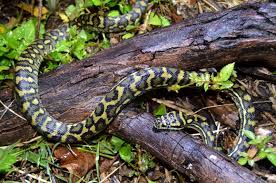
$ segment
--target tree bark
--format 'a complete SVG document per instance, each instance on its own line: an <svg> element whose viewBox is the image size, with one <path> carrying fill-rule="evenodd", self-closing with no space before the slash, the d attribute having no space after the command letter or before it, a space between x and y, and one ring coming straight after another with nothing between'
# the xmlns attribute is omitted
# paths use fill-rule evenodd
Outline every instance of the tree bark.
<svg viewBox="0 0 276 183"><path fill-rule="evenodd" d="M110 131L133 143L138 144L167 164L181 172L193 178L199 182L213 182L228 183L233 182L250 183L255 182L253 183L265 182L247 169L243 167L238 166L236 162L232 161L220 153L208 148L203 144L190 137L189 135L178 131L162 132L155 133L152 126L155 119L150 113L140 113L133 110L126 112L126 109L109 127Z"/></svg>
<svg viewBox="0 0 276 183"><path fill-rule="evenodd" d="M151 32L122 42L115 46L81 62L75 62L58 68L58 69L42 75L39 80L41 98L44 105L49 112L55 117L60 120L68 122L80 121L90 114L102 96L106 94L121 78L140 68L155 66L164 66L175 67L187 70L209 67L218 67L233 62L245 62L254 63L276 67L276 3L266 3L264 4L246 4L223 12L203 14L193 19L190 19L170 27ZM19 118L8 110L0 120L0 144L3 145L16 142L20 139L25 141L35 135L30 125L25 121ZM1 101L8 105L14 100L11 89L5 89L0 92ZM151 150L150 146L155 142L150 141L144 146L154 154L160 154L160 149ZM170 134L164 137L156 141L169 142ZM222 179L215 180L211 178L207 179L203 178L207 182L223 182ZM185 145L184 140L193 143L186 135L182 135L181 139ZM9 107L16 112L19 113L16 107L16 101ZM198 166L207 168L205 164L201 164L198 158ZM170 146L181 149L178 145L166 144ZM185 157L189 154L182 153L180 157ZM132 135L125 136L127 141ZM229 160L229 168L232 164ZM119 134L125 133L120 130ZM168 163L172 166L174 163ZM142 132L145 137L146 133ZM237 168L236 172L240 172ZM210 176L206 172L206 176ZM184 172L184 166L182 166Z"/></svg>

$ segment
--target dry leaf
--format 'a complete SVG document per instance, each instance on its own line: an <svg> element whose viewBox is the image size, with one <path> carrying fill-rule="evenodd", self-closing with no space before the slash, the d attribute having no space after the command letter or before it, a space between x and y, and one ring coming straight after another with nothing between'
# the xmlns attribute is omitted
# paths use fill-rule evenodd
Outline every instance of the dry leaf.
<svg viewBox="0 0 276 183"><path fill-rule="evenodd" d="M258 148L254 146L250 146L250 147L247 152L247 153L250 158L254 158L258 152Z"/></svg>
<svg viewBox="0 0 276 183"><path fill-rule="evenodd" d="M236 126L236 121L240 120L239 119L239 116L237 111L235 105L226 105L224 106L212 107L218 105L215 101L208 98L206 100L206 105L209 106L213 106L208 110L213 114L214 114L216 119L221 122L222 122L226 125L232 127L230 128L235 128Z"/></svg>
<svg viewBox="0 0 276 183"><path fill-rule="evenodd" d="M66 168L73 176L71 181L75 182L82 177L87 174L88 171L94 167L95 163L95 155L90 153L81 151L76 148L73 147L71 151L65 147L58 147L54 152L55 157L60 161L60 164L62 168Z"/></svg>
<svg viewBox="0 0 276 183"><path fill-rule="evenodd" d="M39 12L39 8L38 7L34 7L30 4L24 3L20 3L16 5L18 6L16 7L18 7L28 12L37 17L38 17ZM48 12L47 8L43 7L42 8L42 15L44 15L44 14L48 13Z"/></svg>

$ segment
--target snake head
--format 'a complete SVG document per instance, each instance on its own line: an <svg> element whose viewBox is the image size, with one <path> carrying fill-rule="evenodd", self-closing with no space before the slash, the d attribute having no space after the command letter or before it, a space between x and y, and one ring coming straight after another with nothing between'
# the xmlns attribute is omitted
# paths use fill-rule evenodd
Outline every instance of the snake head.
<svg viewBox="0 0 276 183"><path fill-rule="evenodd" d="M154 128L161 130L179 130L183 129L183 127L179 121L177 119L174 114L174 113L170 112L172 113L168 113L158 118L154 121Z"/></svg>
<svg viewBox="0 0 276 183"><path fill-rule="evenodd" d="M169 122L168 124L166 120L162 120L162 115L161 117L156 119L154 122L154 128L159 130L164 129L171 129L169 128L171 127Z"/></svg>

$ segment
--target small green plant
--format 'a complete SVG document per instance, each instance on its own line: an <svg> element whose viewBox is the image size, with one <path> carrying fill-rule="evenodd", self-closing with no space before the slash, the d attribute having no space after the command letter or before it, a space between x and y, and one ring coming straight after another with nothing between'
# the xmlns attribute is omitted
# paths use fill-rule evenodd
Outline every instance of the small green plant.
<svg viewBox="0 0 276 183"><path fill-rule="evenodd" d="M165 17L161 15L157 15L156 13L152 12L151 11L149 18L149 24L152 25L160 27L165 27L170 25L171 24L169 20Z"/></svg>
<svg viewBox="0 0 276 183"><path fill-rule="evenodd" d="M215 77L213 73L211 74L207 72L203 74L199 74L196 72L191 72L189 76L189 77L191 81L189 84L183 86L177 85L175 85L168 87L169 92L170 91L176 91L176 92L182 88L189 87L187 86L195 85L199 87L202 87L202 85L205 91L206 91L210 88L214 90L218 90L228 89L232 87L234 85L232 81L230 81L231 76L235 76L234 65L236 63L232 63L223 67L217 75Z"/></svg>
<svg viewBox="0 0 276 183"><path fill-rule="evenodd" d="M149 169L154 167L155 165L154 160L153 162L153 157L149 154L145 152L141 153L140 147L138 145L136 151L135 150L135 149L131 144L127 143L121 139L115 136L113 136L111 140L111 144L113 145L115 150L118 151L119 155L120 155L121 159L128 163L136 172L133 173L136 174L140 174L137 172L141 171L140 172L144 173ZM135 163L136 161L137 165L133 164L134 161ZM138 158L138 163L137 161Z"/></svg>
<svg viewBox="0 0 276 183"><path fill-rule="evenodd" d="M246 130L244 131L245 135L251 140L248 142L250 145L254 145L257 149L257 153L252 157L247 153L243 152L239 155L241 155L241 157L238 161L239 164L244 165L248 163L251 167L252 166L254 165L256 161L267 158L275 167L276 165L276 149L274 148L268 147L268 144L272 138L272 136L262 136L258 135L256 136L253 132Z"/></svg>
<svg viewBox="0 0 276 183"><path fill-rule="evenodd" d="M114 150L118 151L121 158L128 163L131 163L134 159L134 153L132 152L133 148L132 146L121 139L115 136L113 136L111 140L111 144L114 146Z"/></svg>
<svg viewBox="0 0 276 183"><path fill-rule="evenodd" d="M12 145L5 148L0 148L0 174L6 173L12 170L12 165L17 162L17 158L20 153L15 147L16 146Z"/></svg>
<svg viewBox="0 0 276 183"><path fill-rule="evenodd" d="M12 68L15 65L14 60L17 60L23 50L35 40L35 36L37 20L34 18L23 23L19 26L12 30L5 30L5 32L0 33L0 83L5 80L9 80L13 79L13 75ZM95 37L94 33L89 33L83 30L78 32L74 26L70 30L71 39L62 41L57 44L55 51L51 53L48 57L47 61L43 64L42 71L45 72L52 70L62 64L70 63L74 58L82 59L89 56L85 50L88 46L87 42ZM44 24L42 24L40 34L41 38L45 32L44 28Z"/></svg>
<svg viewBox="0 0 276 183"><path fill-rule="evenodd" d="M164 104L160 104L157 108L154 109L153 114L155 117L158 117L162 116L167 113L167 110L165 105Z"/></svg>
<svg viewBox="0 0 276 183"><path fill-rule="evenodd" d="M7 79L13 79L13 73L10 71L14 64L14 60L16 60L22 52L30 43L34 41L35 37L35 31L36 33L35 26L38 20L34 19L32 19L23 23L19 26L12 30L7 29L9 28L2 29L4 30L0 32L0 82ZM44 30L44 26L41 26L40 34L41 32L41 34L45 32ZM0 24L1 28L6 26Z"/></svg>
<svg viewBox="0 0 276 183"><path fill-rule="evenodd" d="M218 90L228 89L232 87L233 86L233 82L229 80L234 70L234 62L223 67L217 75L218 76L215 76L212 74L207 73L207 72L202 75L198 75L197 73L193 72L190 74L190 78L192 82L193 82L199 87L203 86L205 91L206 91L210 88L214 90L220 89Z"/></svg>

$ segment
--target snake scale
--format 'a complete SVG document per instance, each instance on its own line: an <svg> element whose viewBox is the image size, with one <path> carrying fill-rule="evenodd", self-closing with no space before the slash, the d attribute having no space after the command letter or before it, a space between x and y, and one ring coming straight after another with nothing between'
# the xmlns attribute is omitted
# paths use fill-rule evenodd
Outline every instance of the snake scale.
<svg viewBox="0 0 276 183"><path fill-rule="evenodd" d="M38 73L43 58L53 50L58 42L67 38L69 25L63 25L56 29L52 30L45 34L45 38L37 40L24 51L23 51L16 64L15 71L15 92L20 109L26 118L39 133L51 140L69 143L73 143L82 142L88 140L105 129L125 106L138 96L142 95L149 90L176 85L185 85L191 83L189 76L192 72L172 68L160 67L146 68L133 73L121 80L99 103L89 117L85 120L78 123L64 123L53 118L42 105L38 92ZM96 14L90 15L83 15L71 23L78 26L88 27L95 31L112 32L117 32L125 29L127 25L135 22L139 20L146 9L149 0L137 0L132 10L127 14L116 17L106 17L102 18ZM233 157L237 157L240 151L248 146L244 143L245 137L242 129L252 129L255 122L253 119L254 115L254 108L252 104L250 95L240 89L230 91L234 101L238 107L241 121L241 127L239 133L239 139L237 144L230 154ZM193 116L183 115L179 113L173 113L175 119L180 118L182 124L194 124L195 128L202 129L202 133L210 144L213 140L213 134L207 131L210 129L203 127L206 121L200 122ZM198 72L201 76L203 73Z"/></svg>
<svg viewBox="0 0 276 183"><path fill-rule="evenodd" d="M231 96L231 98L234 102L238 109L240 122L239 132L237 141L235 146L228 152L228 156L232 157L233 159L237 159L240 157L240 153L245 151L249 146L247 142L248 140L244 133L244 130L248 130L253 131L256 123L255 119L255 109L252 103L252 99L250 95L245 91L245 88L237 85L232 89L227 90L226 93ZM205 143L211 147L215 147L215 136L212 131L212 129L208 123L205 117L199 116L189 115L181 112L177 112L173 111L166 114L157 119L156 120L154 125L156 129L176 130L180 130L184 128L190 128L194 129L199 132L203 139Z"/></svg>

